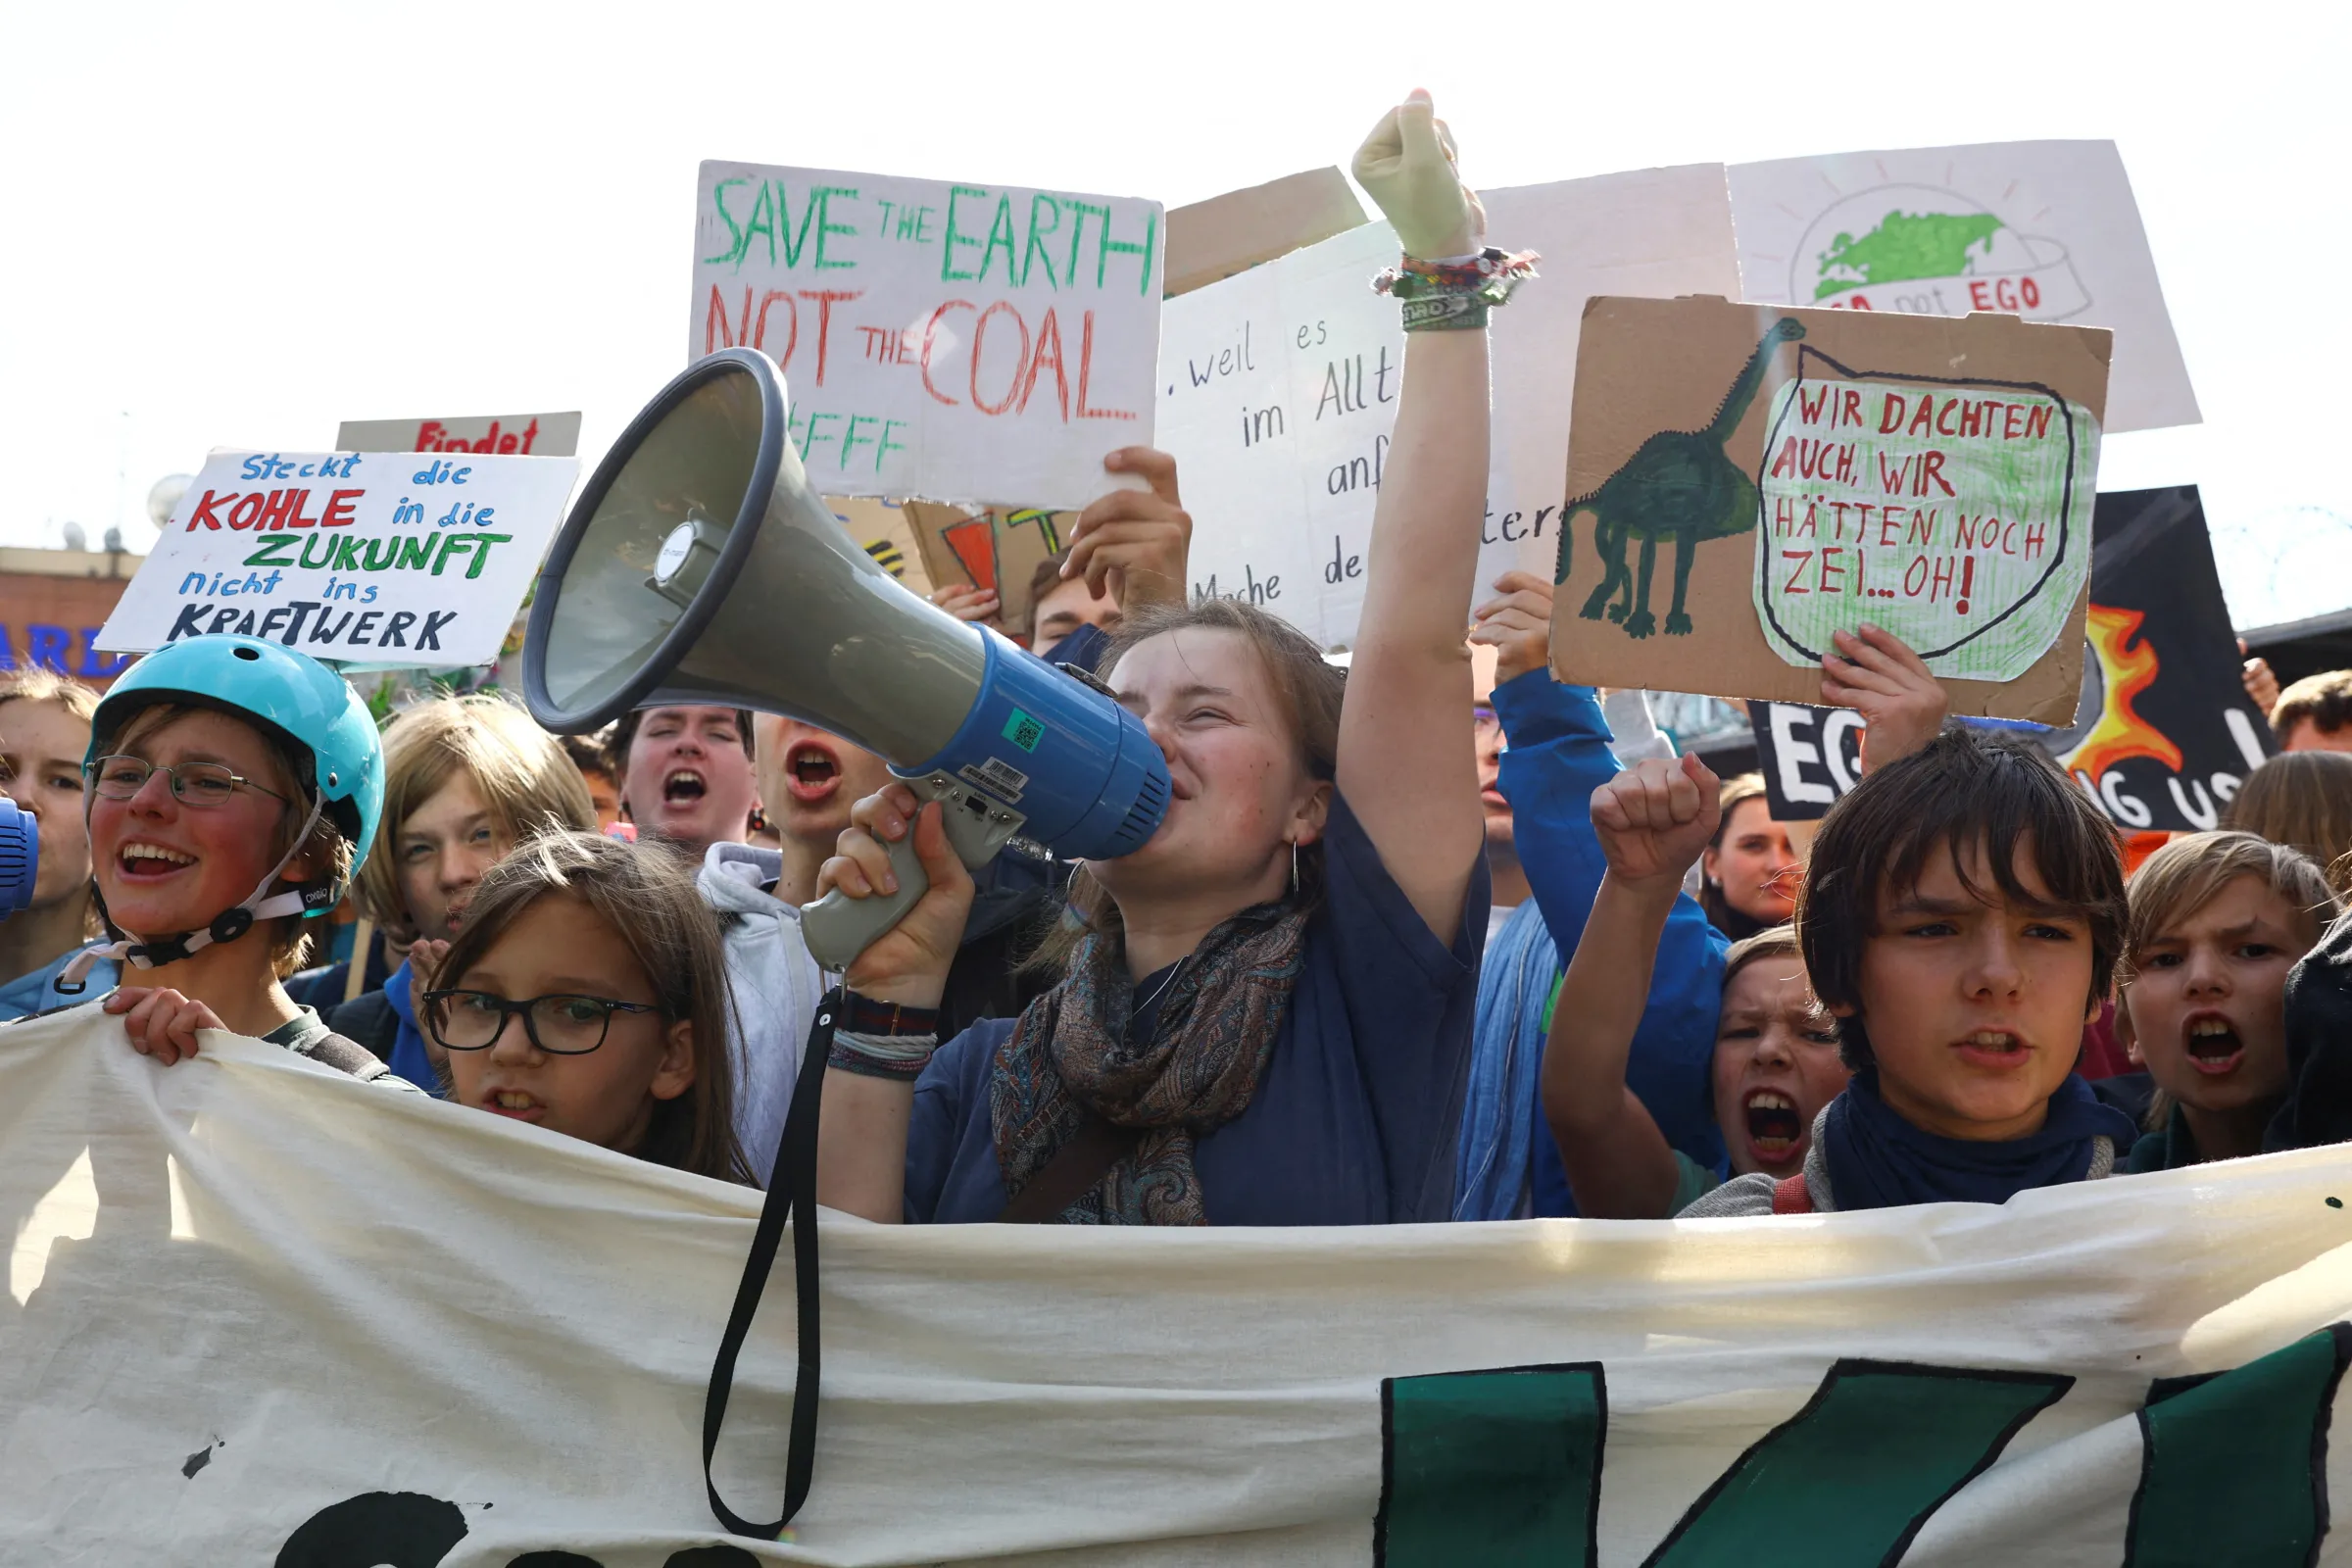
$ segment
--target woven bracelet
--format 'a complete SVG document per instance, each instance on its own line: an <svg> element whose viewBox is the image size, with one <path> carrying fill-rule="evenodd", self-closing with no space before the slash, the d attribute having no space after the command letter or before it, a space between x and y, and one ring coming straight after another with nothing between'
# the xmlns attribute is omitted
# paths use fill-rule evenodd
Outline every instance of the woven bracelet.
<svg viewBox="0 0 2352 1568"><path fill-rule="evenodd" d="M920 1034L865 1035L837 1029L827 1055L827 1066L858 1075L903 1081L917 1079L937 1049L937 1033Z"/></svg>

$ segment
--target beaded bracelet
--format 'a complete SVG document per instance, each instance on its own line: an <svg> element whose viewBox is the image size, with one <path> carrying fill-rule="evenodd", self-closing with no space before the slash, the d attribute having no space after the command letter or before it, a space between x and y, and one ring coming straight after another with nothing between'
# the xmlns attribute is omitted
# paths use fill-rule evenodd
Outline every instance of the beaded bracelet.
<svg viewBox="0 0 2352 1568"><path fill-rule="evenodd" d="M1397 299L1403 306L1403 324L1406 331L1485 328L1490 308L1507 303L1519 283L1536 276L1537 252L1508 253L1490 247L1470 257L1430 261L1407 257L1372 279L1372 289Z"/></svg>

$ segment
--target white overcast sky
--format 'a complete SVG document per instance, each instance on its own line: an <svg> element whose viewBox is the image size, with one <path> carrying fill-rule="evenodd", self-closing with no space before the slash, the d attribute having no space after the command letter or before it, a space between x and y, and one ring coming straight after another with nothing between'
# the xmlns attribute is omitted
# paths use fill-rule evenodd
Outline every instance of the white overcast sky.
<svg viewBox="0 0 2352 1568"><path fill-rule="evenodd" d="M722 158L1155 196L1172 206L1347 156L1382 106L1424 84L1456 129L1473 183L1520 184L1654 165L2043 137L2111 137L2121 145L2207 424L2109 439L2101 486L2200 483L2239 624L2260 624L2352 607L2352 451L2341 369L2352 363L2352 297L2310 290L2352 257L2348 6L2012 3L1800 8L1486 0L1455 4L920 5L868 0L755 5L219 4L12 4L0 18L0 544L55 544L67 518L147 547L146 489L220 445L325 449L342 418L583 409L588 462L683 362L696 164Z"/></svg>

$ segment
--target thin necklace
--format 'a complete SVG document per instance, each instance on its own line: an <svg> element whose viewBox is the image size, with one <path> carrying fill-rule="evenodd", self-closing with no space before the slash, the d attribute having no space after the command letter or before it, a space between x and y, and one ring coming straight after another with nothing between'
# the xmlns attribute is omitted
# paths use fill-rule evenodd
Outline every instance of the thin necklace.
<svg viewBox="0 0 2352 1568"><path fill-rule="evenodd" d="M1142 1013L1146 1008L1158 1001L1170 988L1189 960L1189 956L1171 967L1169 972L1148 996L1137 998L1131 1005L1131 1016Z"/></svg>

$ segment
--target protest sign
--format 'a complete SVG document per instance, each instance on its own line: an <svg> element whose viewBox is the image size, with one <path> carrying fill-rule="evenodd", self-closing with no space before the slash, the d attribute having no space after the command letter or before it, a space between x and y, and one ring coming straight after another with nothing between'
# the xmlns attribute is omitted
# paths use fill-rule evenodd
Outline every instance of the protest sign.
<svg viewBox="0 0 2352 1568"><path fill-rule="evenodd" d="M1351 647L1362 600L1366 550L1395 417L1404 347L1396 302L1370 289L1372 275L1397 261L1397 242L1384 223L1370 223L1168 302L1161 340L1158 444L1178 458L1182 492L1195 521L1190 569L1193 596L1240 597L1287 619L1327 650ZM1494 413L1490 482L1479 563L1481 588L1511 567L1548 571L1554 548L1578 337L1585 298L1601 292L1735 291L1737 276L1721 165L1703 165L1485 192L1490 233L1513 247L1541 253L1540 277L1522 286L1492 327Z"/></svg>
<svg viewBox="0 0 2352 1568"><path fill-rule="evenodd" d="M1587 308L1556 566L1552 664L1563 680L1803 702L1819 694L1819 662L1834 631L1872 621L1905 640L1947 686L1954 712L2061 720L2075 706L2108 332L1983 315L1957 318L1753 306L1715 299L1593 299Z"/></svg>
<svg viewBox="0 0 2352 1568"><path fill-rule="evenodd" d="M791 433L812 481L825 493L1080 507L1108 488L1101 460L1113 447L1152 443L1152 384L1161 301L1162 209L1151 200L708 161L700 167L689 356L747 345L775 358L789 386Z"/></svg>
<svg viewBox="0 0 2352 1568"><path fill-rule="evenodd" d="M1368 219L1347 178L1334 167L1303 172L1167 212L1165 297L1172 298L1362 225Z"/></svg>
<svg viewBox="0 0 2352 1568"><path fill-rule="evenodd" d="M1498 1563L1820 1564L2344 1563L2329 1500L2352 1485L2352 1445L2328 1442L2352 1312L2352 1152L2338 1147L2030 1192L1999 1207L1947 1204L1733 1222L1559 1221L1278 1231L875 1225L829 1215L821 1222L823 1368L812 1492L785 1544L721 1538L705 1497L698 1443L707 1378L752 1237L760 1197L466 1108L356 1083L262 1043L207 1031L202 1054L167 1070L127 1050L121 1022L86 1006L0 1031L0 1212L12 1237L0 1334L0 1561L663 1568L766 1562L1175 1565L1249 1562L1431 1568ZM768 1518L781 1492L795 1348L788 1270L751 1329L718 1450L716 1484L739 1512Z"/></svg>
<svg viewBox="0 0 2352 1568"><path fill-rule="evenodd" d="M101 632L99 648L143 653L189 636L231 632L276 640L321 660L416 667L483 665L495 660L563 513L578 468L573 458L472 455L266 453L216 451L184 495Z"/></svg>
<svg viewBox="0 0 2352 1568"><path fill-rule="evenodd" d="M572 412L491 416L342 421L335 441L338 452L467 452L472 454L575 457L582 415Z"/></svg>
<svg viewBox="0 0 2352 1568"><path fill-rule="evenodd" d="M1050 556L1066 547L1078 514L1030 508L971 509L912 501L906 508L929 581L935 587L968 584L998 593L1001 620L1008 629L1026 627L1031 612L1030 585L1037 567Z"/></svg>
<svg viewBox="0 0 2352 1568"><path fill-rule="evenodd" d="M2211 831L2247 774L2277 749L2265 716L2247 695L2196 489L2190 486L2098 495L2081 689L2072 724L2032 733L2118 826L2128 831ZM1854 710L1753 701L1748 706L1773 817L1787 822L1819 818L1858 781L1862 719Z"/></svg>
<svg viewBox="0 0 2352 1568"><path fill-rule="evenodd" d="M876 499L827 497L826 503L857 545L888 572L914 593L928 598L933 583L914 528L904 507Z"/></svg>
<svg viewBox="0 0 2352 1568"><path fill-rule="evenodd" d="M1732 166L1729 171L1743 298L1751 302L1962 317L1973 312L2013 312L2031 320L2106 326L2115 332L2114 368L2102 426L2111 433L2199 422L2199 413L2125 169L2113 141L2018 142L1897 151L1856 152Z"/></svg>
<svg viewBox="0 0 2352 1568"><path fill-rule="evenodd" d="M2084 636L2086 646L2081 694L2072 724L2045 737L2044 744L2119 826L2127 830L2194 831L2213 829L2243 778L2277 749L2266 717L2244 693L2237 651L2195 486L2099 494L2095 514L2096 552Z"/></svg>
<svg viewBox="0 0 2352 1568"><path fill-rule="evenodd" d="M1855 710L1758 700L1747 705L1771 817L1780 822L1811 821L1823 817L1831 806L1854 787L1861 777L1860 757L1865 727L1862 715Z"/></svg>

